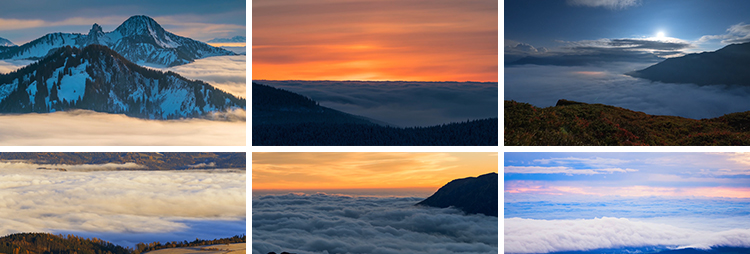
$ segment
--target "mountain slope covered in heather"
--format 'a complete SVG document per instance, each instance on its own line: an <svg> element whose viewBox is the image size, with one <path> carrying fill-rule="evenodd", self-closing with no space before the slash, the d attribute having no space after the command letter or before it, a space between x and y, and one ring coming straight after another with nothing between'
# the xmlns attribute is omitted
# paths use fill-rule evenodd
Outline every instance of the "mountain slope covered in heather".
<svg viewBox="0 0 750 254"><path fill-rule="evenodd" d="M43 113L75 109L85 109L101 112L125 114L130 116L148 119L169 119L199 117L211 112L223 111L235 108L245 108L245 100L229 94L201 81L189 80L173 72L163 72L138 66L107 47L94 44L81 49L68 46L61 48L39 61L8 74L0 74L0 113L28 113L32 112Z"/></svg>
<svg viewBox="0 0 750 254"><path fill-rule="evenodd" d="M453 180L442 187L431 196L416 204L442 208L455 207L469 214L483 214L489 216L498 216L498 174L493 172L476 177L471 177Z"/></svg>
<svg viewBox="0 0 750 254"><path fill-rule="evenodd" d="M35 60L43 58L53 52L58 48L69 46L81 48L96 44L106 46L116 51L127 59L139 65L174 66L190 63L198 59L212 56L229 55L237 55L233 52L220 48L214 47L202 42L176 35L163 29L157 22L148 16L139 15L130 17L114 30L109 32L104 32L99 24L94 24L88 34L70 33L50 33L23 45L8 47L0 47L0 59L20 59Z"/></svg>

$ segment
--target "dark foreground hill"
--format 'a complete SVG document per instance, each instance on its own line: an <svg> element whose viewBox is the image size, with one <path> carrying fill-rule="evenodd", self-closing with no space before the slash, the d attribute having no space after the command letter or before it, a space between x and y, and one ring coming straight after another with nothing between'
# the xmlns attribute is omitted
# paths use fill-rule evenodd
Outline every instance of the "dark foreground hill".
<svg viewBox="0 0 750 254"><path fill-rule="evenodd" d="M735 85L750 85L750 71L747 70L747 66L750 66L750 43L728 45L718 51L689 54L684 56L667 59L659 63L642 70L631 72L626 74L636 77L669 83L691 83L701 85L712 85L716 84Z"/></svg>
<svg viewBox="0 0 750 254"><path fill-rule="evenodd" d="M529 104L506 100L504 104L504 144L509 146L522 145L594 145L598 146L605 145L750 145L750 111L729 114L715 118L698 120L674 116L656 116L607 105L582 103L560 100L555 107L539 108Z"/></svg>
<svg viewBox="0 0 750 254"><path fill-rule="evenodd" d="M113 113L148 119L169 119L199 117L211 112L228 110L234 108L245 108L245 101L201 81L189 80L173 72L163 72L142 67L131 62L106 46L93 44L81 49L68 46L61 48L39 61L7 74L0 74L0 113L43 113L76 109L86 109L100 112Z"/></svg>
<svg viewBox="0 0 750 254"><path fill-rule="evenodd" d="M299 146L316 146L320 145L337 146L374 145L391 146L430 145L453 146L457 145L474 146L494 146L498 145L497 138L498 118L493 118L446 124L437 126L404 128L389 126L385 123L376 120L350 114L320 106L314 100L298 94L264 85L253 83L253 129L252 140L254 146L288 145Z"/></svg>
<svg viewBox="0 0 750 254"><path fill-rule="evenodd" d="M498 173L490 173L479 176L453 180L442 187L438 191L428 198L416 204L443 208L453 206L469 214L481 214L498 217Z"/></svg>
<svg viewBox="0 0 750 254"><path fill-rule="evenodd" d="M246 153L196 152L141 153L137 152L82 152L78 153L66 152L51 152L47 153L27 152L5 152L0 154L0 161L25 161L37 164L46 164L53 165L48 168L61 168L60 164L70 165L93 164L103 164L112 163L116 164L135 163L143 166L147 170L167 170L190 169L231 168L245 169L246 165Z"/></svg>

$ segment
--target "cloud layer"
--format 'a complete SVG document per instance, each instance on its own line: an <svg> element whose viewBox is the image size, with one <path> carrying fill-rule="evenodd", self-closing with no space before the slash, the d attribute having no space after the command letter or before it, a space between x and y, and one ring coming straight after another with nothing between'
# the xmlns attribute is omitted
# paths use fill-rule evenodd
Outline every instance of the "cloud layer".
<svg viewBox="0 0 750 254"><path fill-rule="evenodd" d="M590 250L594 249L651 246L669 246L681 248L688 247L706 249L715 246L750 247L750 239L746 236L750 235L750 229L736 229L714 232L687 229L659 223L644 222L621 218L602 217L594 219L582 220L539 220L515 218L504 219L504 247L506 253L544 253L562 251Z"/></svg>
<svg viewBox="0 0 750 254"><path fill-rule="evenodd" d="M240 98L247 98L246 87L246 56L240 55L238 56L220 56L198 59L193 63L167 68L166 70L172 71L190 79L200 80Z"/></svg>
<svg viewBox="0 0 750 254"><path fill-rule="evenodd" d="M750 110L750 102L746 98L750 97L750 87L717 85L707 86L699 86L692 84L676 84L656 82L626 76L624 73L645 68L649 64L620 64L609 64L605 67L593 66L579 67L546 66L530 65L505 68L505 99L529 103L541 107L554 106L558 99L565 99L589 103L601 103L656 115L672 115L697 119L718 117L725 114Z"/></svg>
<svg viewBox="0 0 750 254"><path fill-rule="evenodd" d="M246 130L244 118L237 121L216 121L200 119L160 121L138 119L123 115L100 113L91 111L78 110L72 111L43 114L0 115L0 145L43 145L47 146L62 145L66 146L75 145L214 145L245 145ZM244 111L236 112L244 116ZM228 117L229 120L237 117Z"/></svg>
<svg viewBox="0 0 750 254"><path fill-rule="evenodd" d="M355 198L344 196L319 194L313 195L299 195L290 194L279 196L266 196L253 200L253 229L252 234L253 254L264 254L272 251L278 253L283 251L302 254L311 253L498 253L497 218L483 215L465 215L454 209L444 209L412 206L421 198Z"/></svg>
<svg viewBox="0 0 750 254"><path fill-rule="evenodd" d="M109 236L126 235L148 241L147 235L181 233L194 234L213 221L219 224L244 224L246 191L245 172L192 171L103 171L83 172L28 169L34 165L19 165L13 168L5 164L0 170L0 215L0 236L17 232L82 232L95 235L104 234ZM222 232L226 234L240 234L241 232ZM172 240L192 240L188 238Z"/></svg>
<svg viewBox="0 0 750 254"><path fill-rule="evenodd" d="M498 117L497 107L498 83L457 82L386 82L342 81L270 81L262 80L256 82L295 92L310 97L325 106L352 114L365 116L392 124L404 127L437 125L446 123L493 117Z"/></svg>

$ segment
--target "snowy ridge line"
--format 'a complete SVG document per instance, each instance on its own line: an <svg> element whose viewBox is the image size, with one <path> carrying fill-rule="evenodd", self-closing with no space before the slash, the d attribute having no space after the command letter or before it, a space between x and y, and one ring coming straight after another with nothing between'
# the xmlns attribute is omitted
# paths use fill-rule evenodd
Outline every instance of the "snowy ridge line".
<svg viewBox="0 0 750 254"><path fill-rule="evenodd" d="M197 59L214 56L227 55L237 55L233 52L220 48L211 46L205 43L188 38L176 35L165 30L154 20L147 16L140 15L131 17L111 32L103 32L101 26L94 24L88 34L72 33L51 33L20 46L10 46L0 48L0 59L17 59L38 60L52 53L58 48L69 46L82 48L93 44L103 45L111 48L132 62L157 65L170 67L190 63ZM0 46L4 42L0 41Z"/></svg>
<svg viewBox="0 0 750 254"><path fill-rule="evenodd" d="M44 59L5 75L0 75L0 113L28 113L32 112L43 113L74 109L85 109L110 113L120 113L135 117L150 119L172 119L201 117L217 111L231 111L235 109L245 109L245 100L234 96L201 81L187 79L171 71L164 72L138 66L105 46L91 45L83 49L67 46L58 50Z"/></svg>

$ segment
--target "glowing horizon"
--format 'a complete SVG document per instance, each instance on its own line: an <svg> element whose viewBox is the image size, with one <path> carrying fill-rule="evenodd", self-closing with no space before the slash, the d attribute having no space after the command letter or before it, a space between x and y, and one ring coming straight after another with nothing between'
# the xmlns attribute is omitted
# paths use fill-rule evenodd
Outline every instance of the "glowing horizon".
<svg viewBox="0 0 750 254"><path fill-rule="evenodd" d="M498 22L497 2L479 0L459 3L450 1L412 2L373 2L366 0L343 2L333 0L319 1L314 3L292 0L283 2L275 1L253 1L253 79L280 80L330 80L337 81L352 80L375 81L457 81L498 82Z"/></svg>
<svg viewBox="0 0 750 254"><path fill-rule="evenodd" d="M609 153L563 153L549 154L505 153L505 194L526 194L552 196L577 195L600 196L647 197L655 196L662 197L750 198L750 169L746 168L750 160L750 155L742 153Z"/></svg>
<svg viewBox="0 0 750 254"><path fill-rule="evenodd" d="M477 176L498 171L497 153L253 153L252 190L321 190L412 189L438 188L455 179Z"/></svg>

